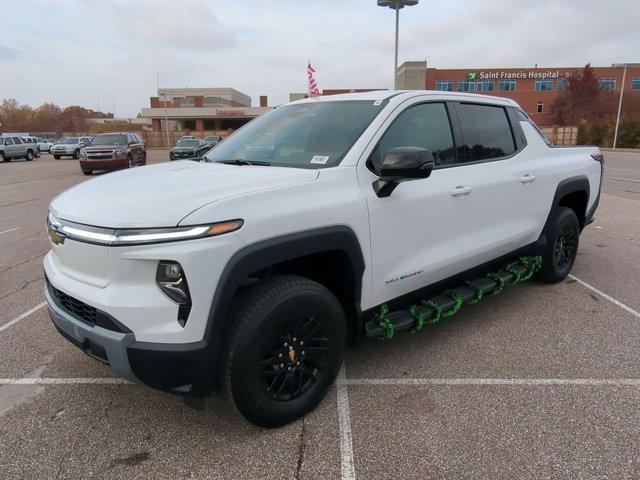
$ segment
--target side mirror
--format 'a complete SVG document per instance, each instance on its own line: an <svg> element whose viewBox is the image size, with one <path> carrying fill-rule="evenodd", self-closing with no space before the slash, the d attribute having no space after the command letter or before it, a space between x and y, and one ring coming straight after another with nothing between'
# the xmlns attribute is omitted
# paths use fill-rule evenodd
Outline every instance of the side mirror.
<svg viewBox="0 0 640 480"><path fill-rule="evenodd" d="M423 179L429 177L432 171L434 164L434 160L430 151L424 148L418 147L396 147L391 149L385 154L380 171L380 178L372 183L373 188L378 197L385 198L389 196L400 182L418 179Z"/></svg>

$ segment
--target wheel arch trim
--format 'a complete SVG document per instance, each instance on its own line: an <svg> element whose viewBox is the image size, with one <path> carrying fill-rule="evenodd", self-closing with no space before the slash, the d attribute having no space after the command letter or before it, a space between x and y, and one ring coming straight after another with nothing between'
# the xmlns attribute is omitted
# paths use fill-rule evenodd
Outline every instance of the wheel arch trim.
<svg viewBox="0 0 640 480"><path fill-rule="evenodd" d="M586 192L587 204L585 207L585 219L582 221L579 220L582 226L586 219L587 213L588 203L590 196L590 185L588 177L585 175L579 175L562 180L557 186L554 195L550 210L542 231L542 235L545 235L555 214L560 206L560 200L571 193L580 192Z"/></svg>

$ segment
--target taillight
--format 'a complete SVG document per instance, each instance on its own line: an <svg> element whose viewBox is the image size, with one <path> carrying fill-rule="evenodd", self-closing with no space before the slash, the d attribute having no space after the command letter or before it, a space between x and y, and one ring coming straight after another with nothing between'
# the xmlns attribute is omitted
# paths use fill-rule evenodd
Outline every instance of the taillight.
<svg viewBox="0 0 640 480"><path fill-rule="evenodd" d="M604 164L604 155L600 153L601 154L591 154L591 157L602 165Z"/></svg>

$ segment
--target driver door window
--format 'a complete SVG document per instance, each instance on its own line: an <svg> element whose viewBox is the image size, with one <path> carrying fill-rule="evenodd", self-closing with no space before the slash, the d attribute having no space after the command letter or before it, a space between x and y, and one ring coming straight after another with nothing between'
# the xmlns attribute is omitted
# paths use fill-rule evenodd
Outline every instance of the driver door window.
<svg viewBox="0 0 640 480"><path fill-rule="evenodd" d="M428 149L432 154L436 165L445 165L455 163L456 159L453 137L447 109L444 103L424 103L408 108L397 117L382 137L372 155L371 162L374 169L379 172L385 154L394 147L420 147Z"/></svg>

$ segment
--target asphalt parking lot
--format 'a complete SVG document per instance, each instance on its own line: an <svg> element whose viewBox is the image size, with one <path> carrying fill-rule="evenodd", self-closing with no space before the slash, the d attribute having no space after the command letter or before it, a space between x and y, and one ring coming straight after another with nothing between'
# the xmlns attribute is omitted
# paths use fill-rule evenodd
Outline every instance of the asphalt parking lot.
<svg viewBox="0 0 640 480"><path fill-rule="evenodd" d="M0 478L318 478L401 479L640 478L640 223L640 153L607 153L604 190L595 222L584 231L573 275L564 283L552 286L529 283L507 289L504 294L464 308L454 319L414 335L402 335L390 342L368 340L349 350L339 382L318 409L304 419L275 431L256 428L236 415L222 398L213 397L200 409L190 408L180 398L123 382L62 338L54 329L43 306L41 261L49 246L43 225L49 201L58 193L85 179L76 160L54 160L47 154L32 162L0 163ZM149 151L150 163L166 160L166 151Z"/></svg>

